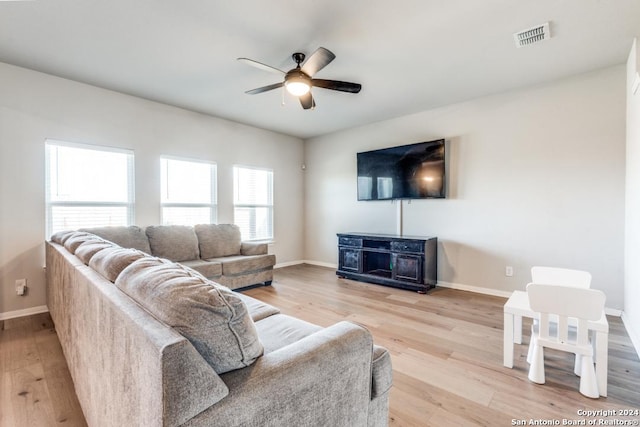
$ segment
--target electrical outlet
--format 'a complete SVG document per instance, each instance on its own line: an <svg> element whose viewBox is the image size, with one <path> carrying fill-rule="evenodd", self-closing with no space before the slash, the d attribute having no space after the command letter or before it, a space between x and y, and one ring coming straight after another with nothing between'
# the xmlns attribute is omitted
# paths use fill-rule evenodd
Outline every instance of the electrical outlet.
<svg viewBox="0 0 640 427"><path fill-rule="evenodd" d="M24 296L27 288L26 279L19 279L15 281L15 285L16 293L19 296Z"/></svg>
<svg viewBox="0 0 640 427"><path fill-rule="evenodd" d="M512 277L513 275L513 267L511 266L506 266L505 269L505 275L508 277Z"/></svg>

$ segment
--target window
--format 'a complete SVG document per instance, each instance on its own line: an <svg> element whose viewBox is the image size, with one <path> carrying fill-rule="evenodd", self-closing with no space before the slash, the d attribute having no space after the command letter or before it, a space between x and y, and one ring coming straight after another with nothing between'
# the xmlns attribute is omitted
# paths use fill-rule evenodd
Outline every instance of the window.
<svg viewBox="0 0 640 427"><path fill-rule="evenodd" d="M99 226L131 225L134 221L134 160L133 151L48 140L45 144L46 228L47 238L58 231Z"/></svg>
<svg viewBox="0 0 640 427"><path fill-rule="evenodd" d="M188 225L217 223L216 164L199 161L187 160L165 157L161 157L161 207L162 224L167 225Z"/></svg>
<svg viewBox="0 0 640 427"><path fill-rule="evenodd" d="M243 240L268 240L273 239L273 171L239 166L234 166L234 223L240 227Z"/></svg>

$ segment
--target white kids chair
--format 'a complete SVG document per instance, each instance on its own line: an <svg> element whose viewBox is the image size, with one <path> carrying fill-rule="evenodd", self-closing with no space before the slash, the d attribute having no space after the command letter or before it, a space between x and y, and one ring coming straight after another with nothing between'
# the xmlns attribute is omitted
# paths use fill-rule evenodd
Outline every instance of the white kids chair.
<svg viewBox="0 0 640 427"><path fill-rule="evenodd" d="M576 354L576 358L580 358L580 393L588 397L595 398L599 397L593 359L594 353L593 347L589 339L588 321L596 321L600 319L603 313L606 296L602 291L575 287L531 283L526 286L531 309L541 314L539 322L532 325L532 352L531 363L528 377L531 381L541 384L545 384L544 359L544 348L547 347ZM576 319L576 327L569 326L569 318ZM557 323L549 321L550 316L557 316Z"/></svg>
<svg viewBox="0 0 640 427"><path fill-rule="evenodd" d="M592 276L589 272L580 270L541 266L535 266L531 268L532 283L575 287L584 288L590 288ZM527 357L527 362L531 364L531 360L533 353L533 336L529 345ZM580 376L580 358L576 356L574 367L574 373Z"/></svg>

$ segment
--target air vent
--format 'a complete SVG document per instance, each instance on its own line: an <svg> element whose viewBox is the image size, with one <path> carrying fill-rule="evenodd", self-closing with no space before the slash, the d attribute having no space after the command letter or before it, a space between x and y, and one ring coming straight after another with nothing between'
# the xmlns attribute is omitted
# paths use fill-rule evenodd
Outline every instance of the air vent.
<svg viewBox="0 0 640 427"><path fill-rule="evenodd" d="M542 41L551 37L549 27L549 22L536 26L519 32L514 34L514 39L517 47L519 48L533 44Z"/></svg>

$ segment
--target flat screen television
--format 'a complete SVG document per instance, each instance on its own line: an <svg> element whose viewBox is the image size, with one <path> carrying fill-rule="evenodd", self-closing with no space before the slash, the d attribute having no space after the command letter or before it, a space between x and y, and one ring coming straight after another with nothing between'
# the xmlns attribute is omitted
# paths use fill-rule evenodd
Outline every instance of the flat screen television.
<svg viewBox="0 0 640 427"><path fill-rule="evenodd" d="M446 198L445 181L446 177L445 162L445 139L437 140L357 153L357 174L358 200L382 200L405 199Z"/></svg>

